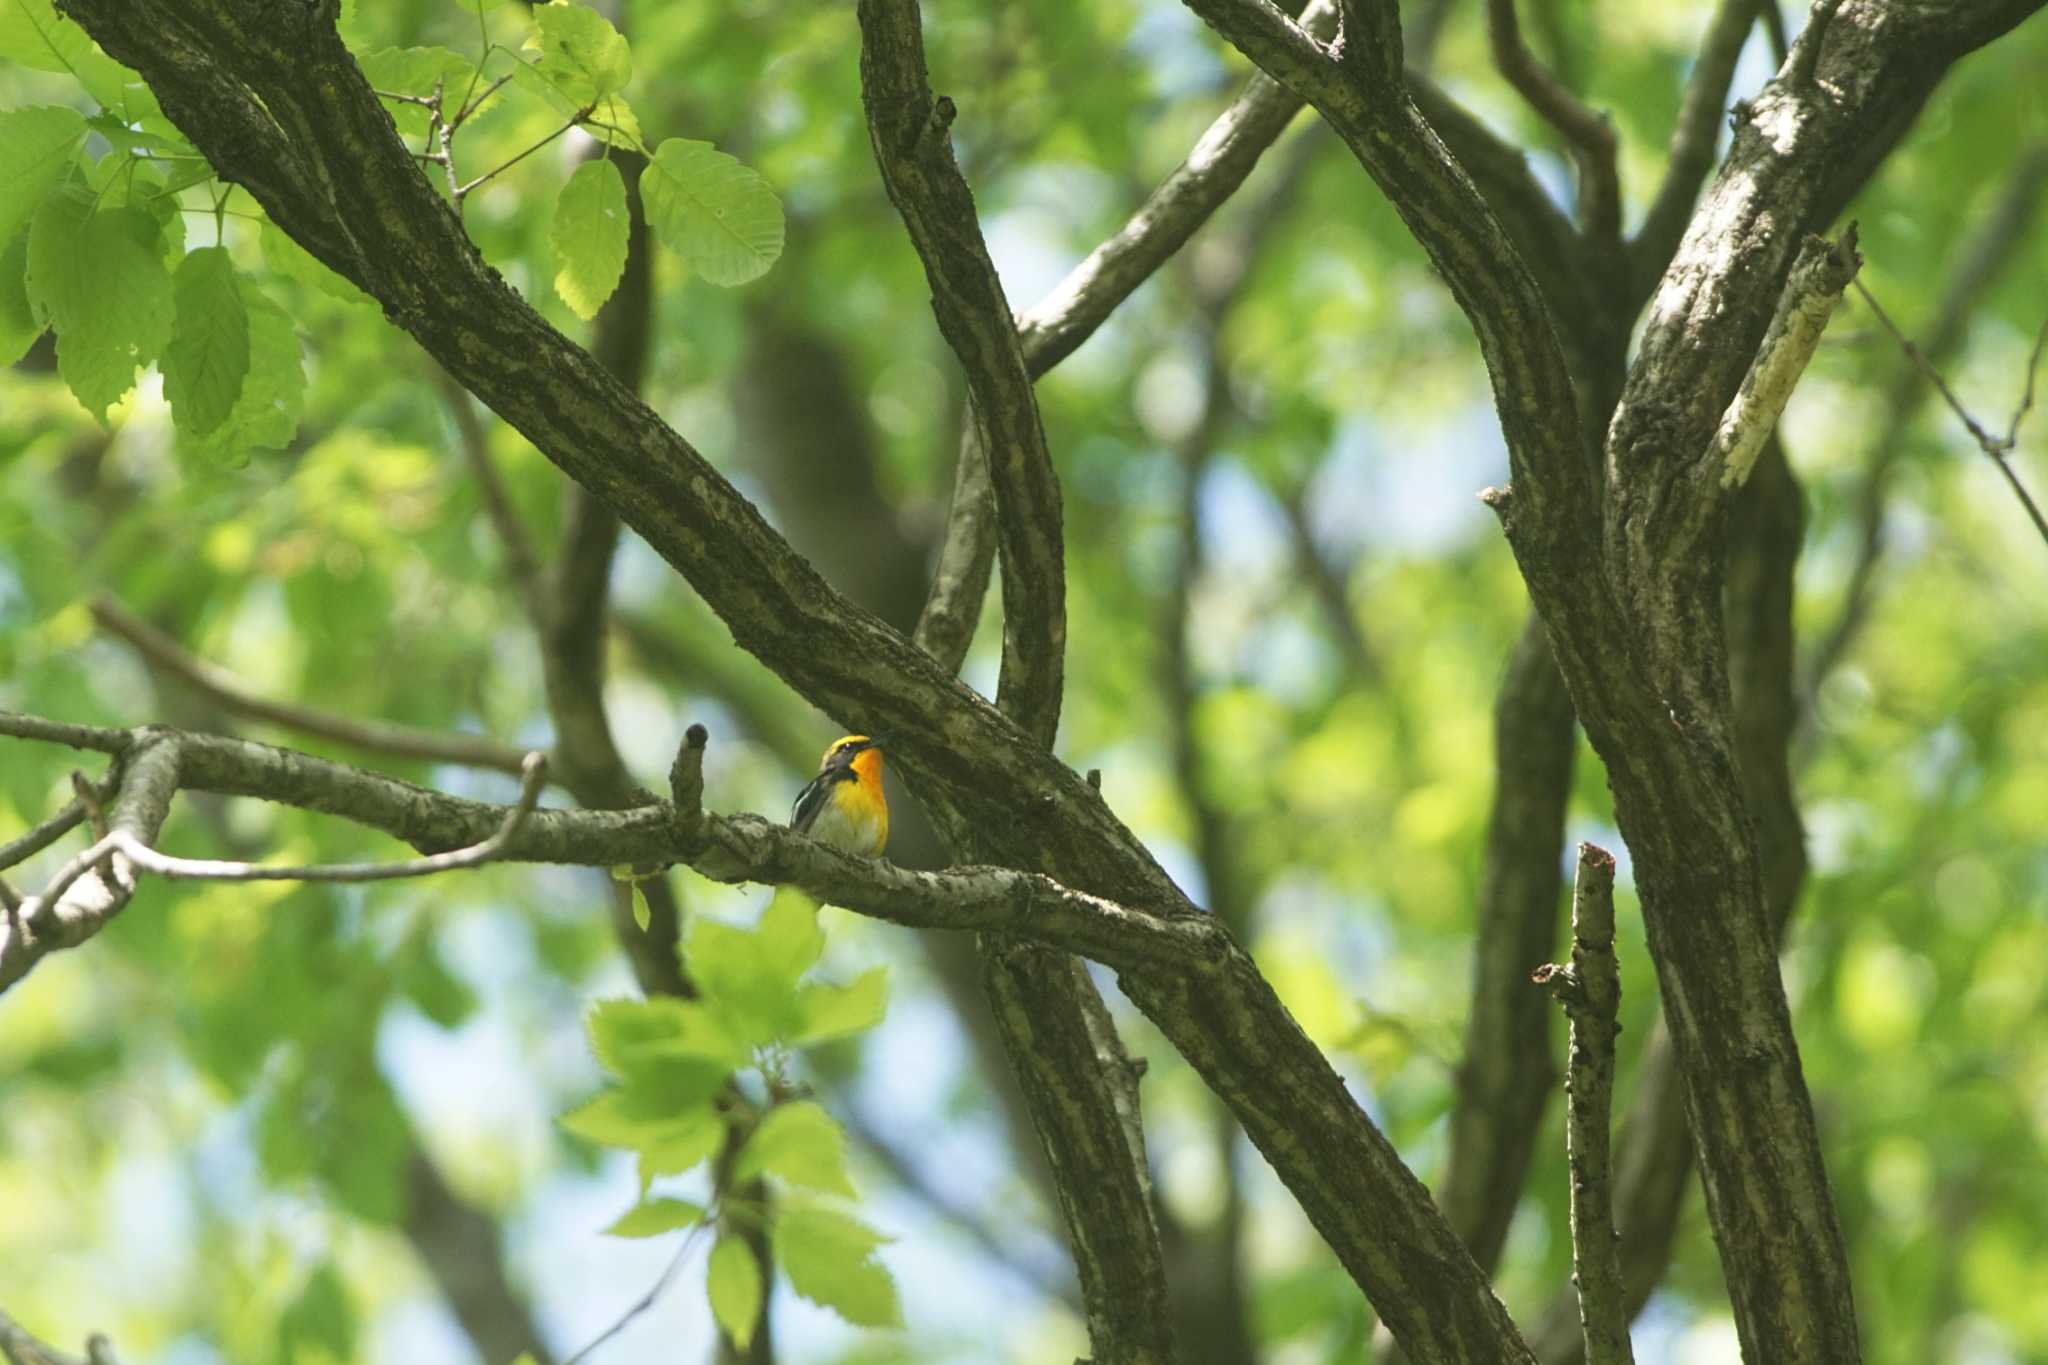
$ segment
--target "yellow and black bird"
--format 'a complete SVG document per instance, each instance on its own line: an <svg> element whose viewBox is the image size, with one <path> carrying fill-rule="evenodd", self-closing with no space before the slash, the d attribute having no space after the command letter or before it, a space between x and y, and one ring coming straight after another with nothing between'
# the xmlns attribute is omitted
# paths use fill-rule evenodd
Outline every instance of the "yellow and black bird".
<svg viewBox="0 0 2048 1365"><path fill-rule="evenodd" d="M882 740L859 735L841 737L825 750L818 773L796 798L789 827L844 851L870 857L879 855L887 842L889 818L882 780L883 761Z"/></svg>

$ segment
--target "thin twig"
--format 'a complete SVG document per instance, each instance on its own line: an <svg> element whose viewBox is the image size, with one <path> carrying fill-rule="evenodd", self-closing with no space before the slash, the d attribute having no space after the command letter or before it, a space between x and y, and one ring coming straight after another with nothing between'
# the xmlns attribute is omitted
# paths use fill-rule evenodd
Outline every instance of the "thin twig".
<svg viewBox="0 0 2048 1365"><path fill-rule="evenodd" d="M483 103L512 79L512 75L509 73L498 78L467 101L448 121L448 130L451 135L479 110Z"/></svg>
<svg viewBox="0 0 2048 1365"><path fill-rule="evenodd" d="M188 653L171 637L133 614L112 597L101 595L90 604L94 620L103 629L129 643L154 666L173 675L230 712L369 751L406 758L484 768L516 774L523 770L524 753L484 737L435 732L400 724L355 719L309 706L275 701L256 694L225 669Z"/></svg>
<svg viewBox="0 0 2048 1365"><path fill-rule="evenodd" d="M459 208L471 192L483 184L547 146L572 128L585 121L594 110L594 105L582 110L573 118L554 131L494 168L453 189L455 202Z"/></svg>
<svg viewBox="0 0 2048 1365"><path fill-rule="evenodd" d="M1580 844L1573 908L1573 946L1570 965L1548 964L1535 970L1531 980L1547 986L1570 1018L1567 1145L1574 1268L1588 1365L1632 1365L1628 1312L1622 1284L1610 1203L1609 1130L1620 990L1619 971L1614 946L1614 857L1590 843Z"/></svg>
<svg viewBox="0 0 2048 1365"><path fill-rule="evenodd" d="M1907 355L1933 385L1985 455L1991 459L2008 482L2045 543L2048 543L2048 520L2008 463L2007 454L2014 448L2021 423L2033 404L2036 372L2048 337L2047 319L2030 352L2023 393L2004 436L1993 435L1968 412L1939 371L1895 323L1866 287L1858 281L1855 288L1885 329L1895 338Z"/></svg>
<svg viewBox="0 0 2048 1365"><path fill-rule="evenodd" d="M0 736L42 741L119 756L134 744L133 731L55 721L8 711L0 711Z"/></svg>
<svg viewBox="0 0 2048 1365"><path fill-rule="evenodd" d="M126 830L115 828L61 869L38 900L41 905L55 903L78 877L115 852L143 870L165 878L235 882L270 880L352 883L402 879L479 866L500 855L513 841L536 806L545 777L546 759L537 752L526 755L519 798L490 837L467 847L396 863L319 864L294 866L258 864L236 861L180 858L158 852Z"/></svg>
<svg viewBox="0 0 2048 1365"><path fill-rule="evenodd" d="M702 1231L712 1223L713 1211L708 1209L702 1219L693 1226L653 1285L610 1326L565 1361L562 1365L577 1365L622 1331L634 1320L652 1307L673 1280Z"/></svg>
<svg viewBox="0 0 2048 1365"><path fill-rule="evenodd" d="M85 803L74 799L58 812L15 839L0 846L0 870L4 870L24 861L60 839L83 821L86 815Z"/></svg>

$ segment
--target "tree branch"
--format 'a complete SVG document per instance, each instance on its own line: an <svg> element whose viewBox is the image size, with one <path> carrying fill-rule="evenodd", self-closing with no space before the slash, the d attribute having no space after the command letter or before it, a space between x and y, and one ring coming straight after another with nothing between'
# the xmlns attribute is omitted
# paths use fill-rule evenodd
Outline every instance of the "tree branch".
<svg viewBox="0 0 2048 1365"><path fill-rule="evenodd" d="M1531 980L1547 986L1571 1019L1567 1151L1571 1177L1570 1208L1574 1268L1588 1365L1633 1365L1628 1328L1631 1315L1624 1301L1611 1209L1609 1128L1620 993L1619 967L1614 948L1613 857L1592 844L1580 844L1573 912L1573 948L1569 965L1550 964L1536 969Z"/></svg>
<svg viewBox="0 0 2048 1365"><path fill-rule="evenodd" d="M0 1353L10 1365L119 1365L110 1341L104 1334L94 1333L87 1338L85 1357L75 1357L39 1341L4 1312L0 1310Z"/></svg>
<svg viewBox="0 0 2048 1365"><path fill-rule="evenodd" d="M1059 488L1010 308L980 232L971 193L954 160L948 130L956 108L948 97L932 97L916 0L865 0L860 4L862 96L872 143L885 186L925 267L941 332L962 364L993 485L1003 565L1004 645L997 705L1049 749L1057 728L1063 684L1066 629L1062 518Z"/></svg>
<svg viewBox="0 0 2048 1365"><path fill-rule="evenodd" d="M271 700L251 691L229 672L186 651L173 638L131 613L111 596L100 595L89 606L96 624L135 648L153 666L174 677L230 713L273 724L301 734L313 735L368 752L424 761L478 767L517 775L523 771L526 754L483 737L441 733L400 724L358 720L316 708Z"/></svg>
<svg viewBox="0 0 2048 1365"><path fill-rule="evenodd" d="M1172 1317L1139 1110L1138 1071L1124 1050L1109 1015L1079 959L1025 943L984 941L983 979L999 1029L1012 1059L1051 1059L1062 1064L1018 1064L1018 1078L1048 1158L1080 1281L1092 1349L1097 1360L1163 1365L1176 1359Z"/></svg>
<svg viewBox="0 0 2048 1365"><path fill-rule="evenodd" d="M1776 0L1719 0L1686 86L1667 154L1665 173L1641 226L1627 246L1631 276L1646 293L1665 270L1690 218L1701 186L1712 165L1735 67L1761 7L1775 8Z"/></svg>
<svg viewBox="0 0 2048 1365"><path fill-rule="evenodd" d="M1526 102L1572 146L1579 171L1579 221L1588 239L1618 245L1620 224L1620 186L1616 163L1617 141L1611 120L1587 107L1533 56L1521 36L1514 0L1487 0L1489 41L1495 65Z"/></svg>
<svg viewBox="0 0 2048 1365"><path fill-rule="evenodd" d="M1856 226L1852 223L1834 244L1813 236L1803 243L1758 350L1714 435L1712 452L1720 461L1719 482L1724 490L1742 485L1809 363L1842 292L1854 278L1863 261L1856 249Z"/></svg>
<svg viewBox="0 0 2048 1365"><path fill-rule="evenodd" d="M814 897L891 923L996 934L1091 958L1119 972L1123 988L1228 1104L1344 1264L1418 1358L1453 1362L1531 1359L1498 1301L1433 1204L1234 939L1215 917L1185 911L1177 898L1123 904L1064 885L1047 875L988 865L919 873L840 852L759 817L704 815L692 840L671 804L659 801L625 811L536 809L499 855L501 860L597 866L685 862L715 881L793 885ZM312 756L239 739L146 727L112 734L129 763L112 819L153 835L176 787L266 799L336 815L384 831L431 855L478 842L503 824L511 808L451 796ZM0 712L0 734L39 737L66 727ZM0 950L0 986L11 983L12 955ZM104 918L64 944L83 941Z"/></svg>

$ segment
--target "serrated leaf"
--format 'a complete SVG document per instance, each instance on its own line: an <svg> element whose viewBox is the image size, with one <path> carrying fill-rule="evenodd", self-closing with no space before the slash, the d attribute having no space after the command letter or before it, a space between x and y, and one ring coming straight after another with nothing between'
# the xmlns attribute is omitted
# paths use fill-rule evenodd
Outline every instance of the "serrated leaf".
<svg viewBox="0 0 2048 1365"><path fill-rule="evenodd" d="M706 142L670 138L659 145L642 176L641 190L649 222L662 242L709 282L727 287L749 282L766 272L783 251L785 227L781 202L758 174Z"/></svg>
<svg viewBox="0 0 2048 1365"><path fill-rule="evenodd" d="M288 444L297 432L304 401L305 379L296 327L289 315L246 277L237 277L237 285L248 313L250 366L235 406L222 424L203 437L179 439L181 451L216 464L232 464L246 458L251 450L280 448Z"/></svg>
<svg viewBox="0 0 2048 1365"><path fill-rule="evenodd" d="M639 1169L643 1189L657 1176L684 1174L713 1155L723 1142L726 1128L723 1118L707 1103L670 1117L653 1138L639 1146Z"/></svg>
<svg viewBox="0 0 2048 1365"><path fill-rule="evenodd" d="M794 985L801 976L817 963L825 944L824 934L817 922L817 903L803 892L791 887L778 888L763 914L756 930L767 965Z"/></svg>
<svg viewBox="0 0 2048 1365"><path fill-rule="evenodd" d="M107 409L133 387L137 369L154 361L169 339L173 318L171 279L156 251L143 243L156 241L158 224L136 209L93 210L89 196L75 187L51 194L37 211L29 233L27 282L30 300L57 330L58 370L82 405L103 423Z"/></svg>
<svg viewBox="0 0 2048 1365"><path fill-rule="evenodd" d="M26 289L27 233L23 231L16 234L0 253L0 367L10 366L22 357L44 330L30 303Z"/></svg>
<svg viewBox="0 0 2048 1365"><path fill-rule="evenodd" d="M589 321L616 288L626 262L630 221L624 179L616 165L607 158L583 162L560 191L548 238L559 267L554 281L557 292L578 316ZM644 931L644 896L635 883L635 915Z"/></svg>
<svg viewBox="0 0 2048 1365"><path fill-rule="evenodd" d="M667 998L600 1000L591 1010L587 1024L593 1050L601 1064L621 1078L633 1073L639 1060L633 1052L647 1044L675 1038L683 1032L686 1022L682 1015L688 1003Z"/></svg>
<svg viewBox="0 0 2048 1365"><path fill-rule="evenodd" d="M817 982L804 984L799 988L797 1006L800 1023L791 1041L801 1044L811 1044L844 1037L867 1030L880 1022L885 1015L888 1001L887 969L878 967L865 972L846 986Z"/></svg>
<svg viewBox="0 0 2048 1365"><path fill-rule="evenodd" d="M844 1131L822 1107L807 1100L778 1106L768 1113L747 1140L735 1172L739 1180L763 1174L773 1174L796 1185L851 1197L856 1193L846 1170L846 1141Z"/></svg>
<svg viewBox="0 0 2048 1365"><path fill-rule="evenodd" d="M0 56L35 70L74 74L81 59L92 50L92 40L82 27L56 13L50 0L0 0Z"/></svg>
<svg viewBox="0 0 2048 1365"><path fill-rule="evenodd" d="M170 270L183 260L185 253L185 223L176 201L165 193L166 176L151 163L110 154L87 166L86 183L96 196L98 209L131 208L142 216L130 220L138 243L156 252Z"/></svg>
<svg viewBox="0 0 2048 1365"><path fill-rule="evenodd" d="M707 1268L707 1295L715 1319L725 1334L743 1352L748 1349L758 1321L763 1295L761 1272L752 1248L736 1237L721 1237L713 1248Z"/></svg>
<svg viewBox="0 0 2048 1365"><path fill-rule="evenodd" d="M175 317L171 338L162 359L166 395L179 428L200 437L218 428L234 409L250 367L249 322L230 254L224 247L214 246L187 253L173 276Z"/></svg>
<svg viewBox="0 0 2048 1365"><path fill-rule="evenodd" d="M586 106L624 88L631 75L631 55L629 42L601 15L587 6L555 0L533 9L543 73Z"/></svg>
<svg viewBox="0 0 2048 1365"><path fill-rule="evenodd" d="M826 1209L791 1208L777 1220L773 1242L776 1256L793 1288L805 1298L835 1311L851 1324L874 1327L900 1327L901 1315L894 1279L873 1253L886 1239L853 1218Z"/></svg>
<svg viewBox="0 0 2048 1365"><path fill-rule="evenodd" d="M303 285L316 289L343 302L364 303L373 302L368 294L315 258L272 221L265 220L260 237L265 264L273 271Z"/></svg>
<svg viewBox="0 0 2048 1365"><path fill-rule="evenodd" d="M85 118L72 109L54 106L38 106L0 112L0 202L0 240L7 240L28 223L46 194L57 185L71 165L87 130Z"/></svg>
<svg viewBox="0 0 2048 1365"><path fill-rule="evenodd" d="M704 1216L704 1208L692 1202L671 1198L646 1199L628 1211L605 1230L607 1235L636 1238L652 1237L697 1223Z"/></svg>

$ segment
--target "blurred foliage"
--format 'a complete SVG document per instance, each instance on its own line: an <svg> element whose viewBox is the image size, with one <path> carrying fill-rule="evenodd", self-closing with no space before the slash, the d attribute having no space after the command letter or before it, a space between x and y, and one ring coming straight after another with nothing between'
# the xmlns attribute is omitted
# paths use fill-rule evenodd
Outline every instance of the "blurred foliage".
<svg viewBox="0 0 2048 1365"><path fill-rule="evenodd" d="M631 980L612 944L604 873L499 867L429 882L359 888L153 884L100 939L50 960L0 1001L0 1307L65 1344L104 1329L131 1360L461 1359L468 1348L405 1238L409 1163L424 1153L463 1199L503 1221L513 1275L558 1354L605 1327L658 1276L670 1248L599 1235L629 1205L657 1224L708 1202L708 1180L591 1145L555 1120L621 1071L612 1031L657 1006L613 1004ZM1459 1047L1491 771L1489 705L1526 599L1478 491L1505 469L1471 335L1395 217L1333 140L1323 139L1294 206L1262 236L1249 286L1221 330L1236 417L1197 493L1204 556L1189 608L1202 793L1229 821L1261 965L1420 1174L1439 1169ZM1870 621L1820 689L1800 785L1814 867L1785 961L1874 1363L2048 1358L2048 644L2048 564L2011 497L1946 412L1922 406L1894 481ZM98 424L72 395L46 337L0 379L0 705L85 722L234 727L466 794L508 798L510 779L365 755L224 716L94 629L87 602L107 592L262 693L336 711L543 745L550 737L533 637L419 349L231 192L141 168L116 179L104 130L80 133L80 182L131 225L129 268L223 247L272 405L195 434L153 370ZM736 154L785 206L788 249L761 280L728 292L659 257L649 401L746 491L803 489L805 465L853 457L836 444L777 450L752 439L742 400L793 335L842 366L860 426L903 542L933 545L949 491L959 392L919 268L877 181L859 109L852 7L634 3L615 16L632 45L626 99L648 145L697 138ZM791 904L685 878L692 949L725 966L745 1045L692 1080L698 1105L778 1038L779 1083L812 1089L840 1149L795 1119L795 1169L859 1204L789 1205L772 1320L785 1360L1038 1360L1082 1349L1079 1321L913 1197L863 1134L887 1137L921 1177L1026 1243L1049 1227L914 936L825 911L823 987L778 997L740 942ZM1182 437L1199 413L1201 338L1190 269L1176 262L1039 388L1067 502L1070 683L1060 748L1193 890L1204 885L1161 701L1161 624L1178 558ZM1244 66L1174 3L931 5L930 61L1014 305L1026 307L1130 212L1231 96ZM687 722L709 724L708 801L779 813L834 726L733 650L725 630L630 537L617 564L610 706L629 764L655 790ZM2021 151L2048 141L2048 29L2038 20L1959 67L1858 202L1870 287L1910 332L1925 329L1962 239L1991 211ZM1220 1217L1225 1158L1243 1182L1256 1327L1277 1362L1360 1359L1372 1315L1255 1153L1218 1155L1200 1082L1111 994L1147 1073L1148 1129L1165 1205L1197 1229ZM1872 445L1905 361L1852 300L1788 414L1785 436L1810 506L1798 619L1816 639L1842 609ZM1617 119L1630 210L1647 204L1707 5L1536 3L1531 40ZM465 219L482 252L559 327L589 337L555 280L603 281L608 262L563 259L554 206L590 142L573 132L474 190ZM1980 418L2009 414L2048 294L2048 232L2033 231L1975 310L1951 375ZM313 860L391 855L383 837L296 810L183 798L165 834L172 852ZM525 6L399 0L346 6L343 32L366 60L418 75L395 49L521 50L534 26ZM1711 1242L1695 1200L1667 1286L1642 1324L1645 1360L1716 1360L1732 1340ZM677 1358L761 1292L722 1241L656 1309L609 1348L611 1360ZM1549 1132L1509 1242L1501 1293L1529 1323L1568 1277L1561 1134ZM71 72L0 60L0 108L123 109L134 131L174 137L142 90L85 47ZM1444 82L1565 185L1558 147L1490 69L1477 5L1455 7L1437 61ZM0 760L0 840L62 804L77 755L9 742ZM464 127L457 155L497 166L560 126L558 107L510 89ZM518 436L493 424L490 450L543 547L559 532L561 477ZM1624 1095L1656 996L1624 884ZM1300 568L1318 555L1381 668L1361 676ZM886 1322L873 1274L894 1270L906 1332L850 1330L799 1295ZM1602 778L1585 756L1572 835L1614 839ZM2035 420L2014 463L2048 490L2048 420ZM0 0L0 52L12 45L44 0ZM1769 74L1760 34L1738 72L1737 97ZM881 1009L881 967L896 997L878 1029L830 1042ZM966 671L993 685L994 629ZM13 184L0 230L27 230Z"/></svg>

